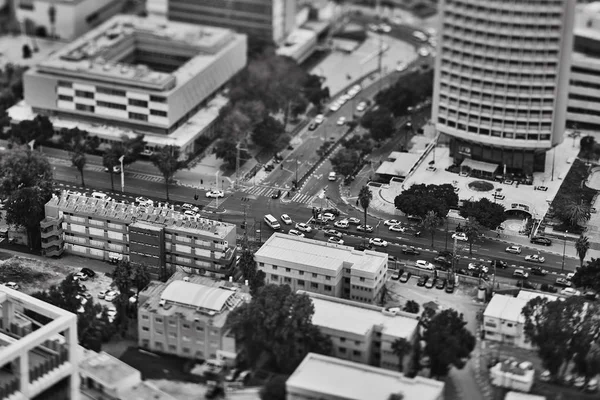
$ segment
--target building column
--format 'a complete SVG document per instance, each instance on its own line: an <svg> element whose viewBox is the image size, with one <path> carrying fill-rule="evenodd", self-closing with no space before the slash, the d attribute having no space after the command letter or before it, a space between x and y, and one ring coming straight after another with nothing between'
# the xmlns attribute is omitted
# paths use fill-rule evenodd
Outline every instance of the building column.
<svg viewBox="0 0 600 400"><path fill-rule="evenodd" d="M30 398L30 386L29 363L29 357L28 350L25 350L19 357L19 371L20 391L24 396L26 398Z"/></svg>
<svg viewBox="0 0 600 400"><path fill-rule="evenodd" d="M77 329L76 322L74 321L70 324L65 336L68 346L68 361L71 365L72 372L70 375L69 390L70 396L70 400L80 400L80 377L78 373L72 373L77 371L80 360L81 353L83 350L79 348L77 334Z"/></svg>
<svg viewBox="0 0 600 400"><path fill-rule="evenodd" d="M5 300L2 304L2 323L3 329L9 332L14 318L14 305L11 301L7 300Z"/></svg>

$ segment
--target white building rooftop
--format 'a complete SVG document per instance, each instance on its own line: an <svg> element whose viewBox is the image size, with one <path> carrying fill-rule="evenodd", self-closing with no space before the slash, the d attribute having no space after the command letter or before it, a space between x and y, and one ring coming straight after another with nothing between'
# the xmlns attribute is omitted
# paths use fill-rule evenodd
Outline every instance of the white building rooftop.
<svg viewBox="0 0 600 400"><path fill-rule="evenodd" d="M191 306L191 307L209 311L220 312L230 299L235 296L236 292L216 287L211 287L196 283L179 280L175 280L168 284L161 295L161 300L172 302L178 304Z"/></svg>
<svg viewBox="0 0 600 400"><path fill-rule="evenodd" d="M377 174L396 176L401 177L405 177L418 159L422 155L413 153L399 152L393 151L389 156L387 160L382 162L382 163L376 171Z"/></svg>
<svg viewBox="0 0 600 400"><path fill-rule="evenodd" d="M522 310L529 300L527 299L517 298L506 295L495 294L486 308L484 312L484 317L496 318L507 321L511 321L516 323L520 323L524 322L524 318L521 313Z"/></svg>
<svg viewBox="0 0 600 400"><path fill-rule="evenodd" d="M313 392L318 399L321 394L327 398L333 398L349 400L388 400L391 394L403 393L405 399L434 400L442 398L444 387L443 382L421 377L407 378L401 373L316 354L310 352L290 377L286 383L289 395L296 388L304 393Z"/></svg>
<svg viewBox="0 0 600 400"><path fill-rule="evenodd" d="M525 290L521 290L518 294L516 298L528 301L535 298L539 297L547 299L549 301L553 301L557 300L562 297L550 294L532 291Z"/></svg>
<svg viewBox="0 0 600 400"><path fill-rule="evenodd" d="M374 251L359 251L350 246L339 245L306 238L302 238L275 232L254 255L258 257L298 264L311 266L315 268L337 271L344 267L376 273L381 264L387 262L387 254Z"/></svg>

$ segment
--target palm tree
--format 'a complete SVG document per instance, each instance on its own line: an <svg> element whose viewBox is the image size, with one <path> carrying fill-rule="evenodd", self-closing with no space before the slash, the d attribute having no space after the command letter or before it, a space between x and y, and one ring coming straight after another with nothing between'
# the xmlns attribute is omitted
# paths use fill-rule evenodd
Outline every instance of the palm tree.
<svg viewBox="0 0 600 400"><path fill-rule="evenodd" d="M575 226L586 223L591 217L591 212L589 206L581 202L574 202L574 201L565 205L563 212L563 217L567 223L568 223L572 226Z"/></svg>
<svg viewBox="0 0 600 400"><path fill-rule="evenodd" d="M464 228L464 232L467 238L469 245L469 252L472 256L472 246L474 242L478 239L481 234L482 228L481 226L475 219L469 218L466 223Z"/></svg>
<svg viewBox="0 0 600 400"><path fill-rule="evenodd" d="M103 166L108 169L110 175L111 183L111 188L114 192L114 167L120 163L118 154L114 152L112 148L103 154Z"/></svg>
<svg viewBox="0 0 600 400"><path fill-rule="evenodd" d="M87 161L85 153L80 150L82 149L78 149L71 153L71 159L72 165L76 167L78 170L80 174L81 178L81 185L85 187L84 175L83 171Z"/></svg>
<svg viewBox="0 0 600 400"><path fill-rule="evenodd" d="M373 195L367 184L360 189L358 196L359 205L363 208L364 212L364 221L363 240L363 245L366 241L366 237L367 215L367 210L373 197Z"/></svg>
<svg viewBox="0 0 600 400"><path fill-rule="evenodd" d="M399 372L403 372L403 365L405 356L411 352L412 346L410 342L404 338L397 338L392 344L392 350L394 354L398 357L399 361Z"/></svg>
<svg viewBox="0 0 600 400"><path fill-rule="evenodd" d="M162 148L157 152L154 153L151 158L152 163L157 167L165 179L166 197L167 201L169 201L169 184L177 171L186 167L187 166L187 162L179 160L180 152L178 147L169 145Z"/></svg>
<svg viewBox="0 0 600 400"><path fill-rule="evenodd" d="M441 224L441 218L439 218L435 211L431 210L426 214L421 223L422 227L426 230L430 232L431 236L431 246L434 247L434 239L436 228Z"/></svg>
<svg viewBox="0 0 600 400"><path fill-rule="evenodd" d="M70 129L62 129L60 133L60 142L71 154L71 159L72 165L76 167L79 171L81 176L81 182L82 186L85 186L84 175L84 168L87 162L86 154L97 149L100 143L98 137L94 136L90 136L88 132L77 128Z"/></svg>
<svg viewBox="0 0 600 400"><path fill-rule="evenodd" d="M590 247L589 239L587 236L581 235L577 240L575 244L576 252L580 259L580 264L581 268L583 266L584 260Z"/></svg>

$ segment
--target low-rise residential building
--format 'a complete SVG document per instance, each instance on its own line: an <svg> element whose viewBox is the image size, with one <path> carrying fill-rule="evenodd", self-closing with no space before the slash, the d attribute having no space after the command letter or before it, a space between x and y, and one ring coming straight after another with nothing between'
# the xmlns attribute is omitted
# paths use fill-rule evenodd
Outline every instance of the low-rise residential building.
<svg viewBox="0 0 600 400"><path fill-rule="evenodd" d="M309 353L286 382L286 400L387 400L393 398L392 395L402 395L404 400L444 400L444 382L422 377L408 378L401 373L317 354Z"/></svg>
<svg viewBox="0 0 600 400"><path fill-rule="evenodd" d="M189 273L216 276L225 276L235 258L236 246L236 225L186 215L168 208L149 206L144 207L65 192L58 196L54 196L45 206L45 219L40 222L43 254L47 256L58 256L64 251L86 257L107 260L124 258L136 263L145 263L153 277L166 279L176 268L181 268Z"/></svg>
<svg viewBox="0 0 600 400"><path fill-rule="evenodd" d="M77 316L62 309L15 290L0 285L0 358L2 366L0 374L0 399L80 400L78 366L80 355L77 334ZM27 311L35 313L50 321L44 324L38 323L33 319L24 315Z"/></svg>
<svg viewBox="0 0 600 400"><path fill-rule="evenodd" d="M229 312L251 298L246 289L224 281L218 281L196 275L189 275L178 270L166 283L152 281L139 295L138 304L138 345L144 349L199 360L216 358L228 360L235 359L238 353L233 335L225 325Z"/></svg>
<svg viewBox="0 0 600 400"><path fill-rule="evenodd" d="M255 259L258 264L258 268L266 274L266 283L284 285L289 285L293 291L304 290L329 296L340 297L369 304L376 304L385 283L388 266L388 257L385 253L367 250L363 251L356 250L350 246L341 245L305 238L275 232L255 254Z"/></svg>
<svg viewBox="0 0 600 400"><path fill-rule="evenodd" d="M525 320L521 312L523 308L529 300L506 295L495 294L483 313L484 321L484 330L486 339L514 345L519 347L531 349L532 345L525 335L523 329Z"/></svg>
<svg viewBox="0 0 600 400"><path fill-rule="evenodd" d="M399 359L393 350L393 343L399 339L405 339L415 347L417 338L419 320L416 314L411 314L400 311L391 311L380 307L303 291L298 291L309 296L314 307L312 322L320 331L331 339L333 346L333 356L351 361L396 371L399 370ZM403 371L409 370L412 351L404 356Z"/></svg>

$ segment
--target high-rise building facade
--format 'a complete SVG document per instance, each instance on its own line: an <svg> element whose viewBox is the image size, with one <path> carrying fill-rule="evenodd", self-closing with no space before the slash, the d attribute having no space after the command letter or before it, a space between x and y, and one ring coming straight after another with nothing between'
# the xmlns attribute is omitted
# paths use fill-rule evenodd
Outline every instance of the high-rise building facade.
<svg viewBox="0 0 600 400"><path fill-rule="evenodd" d="M545 152L562 142L565 127L571 51L573 42L574 0L440 0L441 23L436 63L432 119L438 132L450 138L450 154L456 164L460 164L466 159L489 163L508 170L530 173L545 170Z"/></svg>

